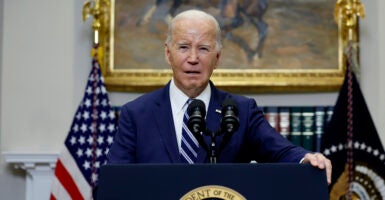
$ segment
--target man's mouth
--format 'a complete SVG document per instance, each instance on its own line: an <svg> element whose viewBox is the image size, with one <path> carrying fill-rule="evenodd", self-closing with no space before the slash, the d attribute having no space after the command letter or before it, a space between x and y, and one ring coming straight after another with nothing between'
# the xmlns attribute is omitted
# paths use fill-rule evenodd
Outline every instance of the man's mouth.
<svg viewBox="0 0 385 200"><path fill-rule="evenodd" d="M201 72L197 71L185 71L186 74L199 74Z"/></svg>

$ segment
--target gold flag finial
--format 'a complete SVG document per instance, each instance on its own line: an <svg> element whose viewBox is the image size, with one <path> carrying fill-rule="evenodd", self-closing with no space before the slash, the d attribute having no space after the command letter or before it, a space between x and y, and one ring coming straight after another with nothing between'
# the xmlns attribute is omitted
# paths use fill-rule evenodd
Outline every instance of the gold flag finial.
<svg viewBox="0 0 385 200"><path fill-rule="evenodd" d="M93 30L93 47L91 50L91 56L96 58L98 60L101 67L102 73L104 73L104 61L105 59L103 49L105 45L108 34L108 26L109 20L108 22L110 12L109 8L110 4L110 0L88 0L83 4L82 15L82 20L85 21L91 16L93 16L92 28Z"/></svg>
<svg viewBox="0 0 385 200"><path fill-rule="evenodd" d="M92 27L94 31L94 44L99 44L100 42L100 34L102 34L105 30L106 24L104 24L108 22L105 21L106 17L107 14L105 9L109 4L109 0L88 0L83 4L82 17L83 21L85 21L92 15L94 19L92 25Z"/></svg>
<svg viewBox="0 0 385 200"><path fill-rule="evenodd" d="M365 17L364 7L360 0L338 0L335 8L334 15L335 19L339 25L339 30L341 35L342 43L344 49L344 57L349 65L356 75L359 80L360 74L360 70L358 62L358 54L359 46L358 48L359 36L358 34L359 30L359 17Z"/></svg>
<svg viewBox="0 0 385 200"><path fill-rule="evenodd" d="M352 41L357 42L358 40L357 31L358 33L358 17L365 17L365 13L363 4L358 0L338 0L336 4L336 5L334 13L334 17L337 23L340 25L344 40L347 41Z"/></svg>

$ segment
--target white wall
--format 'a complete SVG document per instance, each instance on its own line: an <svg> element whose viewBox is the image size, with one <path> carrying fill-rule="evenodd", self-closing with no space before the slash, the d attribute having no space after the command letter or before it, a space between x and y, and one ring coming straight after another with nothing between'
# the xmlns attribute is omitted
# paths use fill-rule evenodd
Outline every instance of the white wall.
<svg viewBox="0 0 385 200"><path fill-rule="evenodd" d="M5 194L10 194L9 198L3 199L23 199L24 193L23 172L15 170L5 164L1 156L4 151L21 152L59 152L72 120L73 115L83 95L86 79L91 67L89 53L91 46L91 31L90 18L85 24L81 20L81 9L84 1L78 0L55 1L49 0L0 0L0 130L0 192L2 200ZM381 77L385 77L385 42L382 36L385 35L385 26L381 19L385 19L385 3L381 0L362 0L366 7L367 17L361 20L361 43L362 89L384 145L385 143L385 106L385 80ZM268 94L248 95L255 97L261 105L334 105L337 95L333 93L303 94ZM111 92L110 97L113 105L120 105L136 97L141 94Z"/></svg>
<svg viewBox="0 0 385 200"><path fill-rule="evenodd" d="M378 131L383 145L385 144L385 83L384 79L385 73L384 66L385 68L385 42L384 38L385 30L385 25L383 19L385 19L385 1L381 0L362 0L362 2L365 6L366 13L366 17L360 20L360 44L361 74L361 88Z"/></svg>
<svg viewBox="0 0 385 200"><path fill-rule="evenodd" d="M1 66L2 60L2 48L1 48L3 45L2 38L3 40L3 19L3 0L0 0L0 82L1 84L2 76L2 64ZM2 113L1 110L1 103L2 99L1 96L2 92L1 91L2 87L0 87L0 113ZM1 143L1 127L0 129L0 145ZM1 119L0 121L0 128L1 126Z"/></svg>
<svg viewBox="0 0 385 200"><path fill-rule="evenodd" d="M0 115L1 131L1 152L9 151L32 152L54 152L59 151L71 121L75 105L80 99L74 95L79 89L75 85L79 80L75 73L75 69L83 66L76 66L75 59L75 52L79 47L75 47L75 7L79 13L82 4L74 5L76 1L58 1L42 0L38 1L24 0L3 0L2 18L3 28L2 34L1 91L1 111ZM11 166L6 166L1 157L0 189L1 199L24 199L24 180L19 171L11 170ZM11 195L9 198L2 195ZM86 59L86 51L83 58ZM80 47L85 45L79 43Z"/></svg>
<svg viewBox="0 0 385 200"><path fill-rule="evenodd" d="M378 72L379 83L380 87L378 87L377 92L378 95L377 100L378 98L377 105L377 112L375 116L375 125L376 123L378 129L381 134L382 144L385 145L385 122L384 124L385 118L385 91L384 93L385 81L384 77L385 75L385 36L384 38L385 32L385 22L382 20L385 19L385 1L380 1L377 10L378 15L377 19L382 19L377 21L377 25L379 29L378 34L378 43L380 44L378 49L379 55L377 58L379 62L377 66Z"/></svg>
<svg viewBox="0 0 385 200"><path fill-rule="evenodd" d="M12 166L7 166L3 159L0 151L0 191L2 199L24 199L24 189L25 185L24 178L25 172L18 170L14 170ZM3 88L2 86L3 82L2 81L3 67L2 63L3 59L3 45L4 15L4 4L3 0L0 0L0 118L4 110L3 109L2 98L3 94L2 92ZM1 149L2 138L1 137L3 131L2 128L2 120L0 120L0 149ZM22 192L15 192L20 191Z"/></svg>
<svg viewBox="0 0 385 200"><path fill-rule="evenodd" d="M29 151L53 151L57 149L58 143L50 141L59 141L64 139L63 130L68 129L70 123L74 100L73 96L75 79L74 72L74 28L74 1L60 1L40 0L38 4L34 1L20 1L4 0L3 62L2 91L2 146L2 150Z"/></svg>

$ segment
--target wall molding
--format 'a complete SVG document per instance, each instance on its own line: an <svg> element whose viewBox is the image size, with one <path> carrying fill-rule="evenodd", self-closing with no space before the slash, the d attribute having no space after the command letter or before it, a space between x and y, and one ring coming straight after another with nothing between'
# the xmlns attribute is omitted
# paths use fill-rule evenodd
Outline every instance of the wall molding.
<svg viewBox="0 0 385 200"><path fill-rule="evenodd" d="M57 159L59 154L57 153L36 153L14 152L4 152L3 154L6 163L13 165L15 169L22 169L26 171L26 178L25 176L26 184L25 192L26 196L25 200L49 199L50 191L55 168Z"/></svg>

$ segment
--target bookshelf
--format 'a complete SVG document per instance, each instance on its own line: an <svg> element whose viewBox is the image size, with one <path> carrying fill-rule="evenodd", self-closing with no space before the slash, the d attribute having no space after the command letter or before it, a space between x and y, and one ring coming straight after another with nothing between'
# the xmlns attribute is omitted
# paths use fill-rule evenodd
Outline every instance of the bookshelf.
<svg viewBox="0 0 385 200"><path fill-rule="evenodd" d="M270 124L273 127L281 134L293 143L293 144L304 147L305 149L316 152L320 152L322 138L325 128L327 124L330 120L333 113L333 106L324 105L326 106L268 106L262 107L265 114L266 119Z"/></svg>

